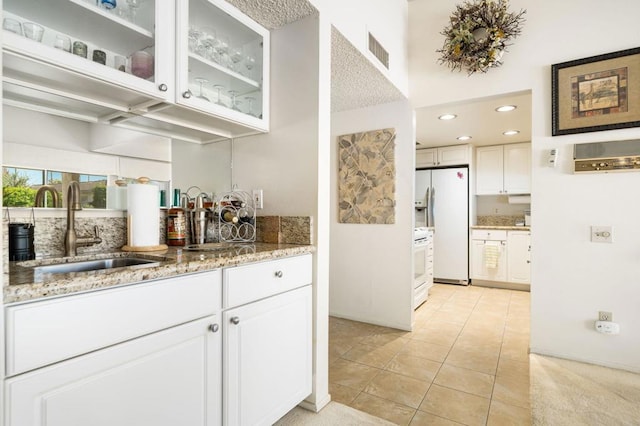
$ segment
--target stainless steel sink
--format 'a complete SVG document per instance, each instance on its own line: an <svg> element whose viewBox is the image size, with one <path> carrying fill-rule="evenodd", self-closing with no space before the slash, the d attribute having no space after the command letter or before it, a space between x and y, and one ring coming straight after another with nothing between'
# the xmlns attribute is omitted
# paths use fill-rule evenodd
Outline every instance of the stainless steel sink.
<svg viewBox="0 0 640 426"><path fill-rule="evenodd" d="M159 265L161 261L141 258L127 257L119 257L115 258L112 258L74 262L41 266L35 267L33 272L40 273L49 273L53 274L58 273L63 273L82 272L100 270L111 269L132 266L152 267Z"/></svg>

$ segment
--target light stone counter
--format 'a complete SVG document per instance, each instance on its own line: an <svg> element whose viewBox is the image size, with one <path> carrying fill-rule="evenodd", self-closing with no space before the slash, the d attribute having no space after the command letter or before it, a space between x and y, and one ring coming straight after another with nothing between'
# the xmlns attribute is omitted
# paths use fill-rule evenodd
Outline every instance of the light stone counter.
<svg viewBox="0 0 640 426"><path fill-rule="evenodd" d="M4 303L11 303L29 301L41 298L70 294L128 284L171 277L260 261L269 260L315 252L315 248L311 245L258 243L229 244L229 249L214 251L187 251L172 247L163 252L132 253L118 252L82 255L71 258L49 258L20 262L9 262L8 285L4 286ZM160 266L148 267L135 266L86 272L47 274L35 274L33 267L47 264L89 260L123 256L132 256L160 260Z"/></svg>
<svg viewBox="0 0 640 426"><path fill-rule="evenodd" d="M531 226L503 226L477 225L475 226L471 226L470 229L476 229L481 230L485 229L506 230L529 231L531 230Z"/></svg>

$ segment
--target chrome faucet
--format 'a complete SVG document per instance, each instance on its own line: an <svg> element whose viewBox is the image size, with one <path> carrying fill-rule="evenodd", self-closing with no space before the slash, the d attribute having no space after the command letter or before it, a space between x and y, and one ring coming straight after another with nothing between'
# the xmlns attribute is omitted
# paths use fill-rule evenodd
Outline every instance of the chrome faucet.
<svg viewBox="0 0 640 426"><path fill-rule="evenodd" d="M94 231L94 236L90 237L78 237L75 228L75 211L82 209L80 202L80 189L78 181L72 181L69 185L67 191L67 225L65 235L64 248L65 246L65 256L73 256L77 255L77 247L85 247L101 243L102 240L99 236L99 230L98 226L95 226Z"/></svg>
<svg viewBox="0 0 640 426"><path fill-rule="evenodd" d="M60 198L58 193L54 187L46 185L39 188L36 194L35 199L35 207L44 207L46 194L47 192L51 194L52 200L52 207L56 208L61 207L60 202Z"/></svg>

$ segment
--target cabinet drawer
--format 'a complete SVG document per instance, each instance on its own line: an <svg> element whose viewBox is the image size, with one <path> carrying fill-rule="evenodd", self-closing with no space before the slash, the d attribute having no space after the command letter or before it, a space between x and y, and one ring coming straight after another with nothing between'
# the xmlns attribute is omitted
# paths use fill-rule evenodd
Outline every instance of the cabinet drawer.
<svg viewBox="0 0 640 426"><path fill-rule="evenodd" d="M310 253L306 255L287 258L224 269L223 290L223 308L228 308L244 304L290 290L308 284L312 283L312 258Z"/></svg>
<svg viewBox="0 0 640 426"><path fill-rule="evenodd" d="M111 345L213 314L221 308L221 271L210 272L76 295L43 301L11 306L6 309L6 363L7 375L14 375Z"/></svg>
<svg viewBox="0 0 640 426"><path fill-rule="evenodd" d="M474 240L480 240L499 241L507 239L507 230L472 230L471 239Z"/></svg>

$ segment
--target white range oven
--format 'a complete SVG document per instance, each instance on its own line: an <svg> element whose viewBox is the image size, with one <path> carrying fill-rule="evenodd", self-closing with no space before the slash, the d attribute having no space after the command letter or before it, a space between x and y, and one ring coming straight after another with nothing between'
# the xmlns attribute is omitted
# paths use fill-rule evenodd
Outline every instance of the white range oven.
<svg viewBox="0 0 640 426"><path fill-rule="evenodd" d="M428 292L433 283L433 230L426 227L416 227L414 230L413 252L414 256L414 310L427 300L428 296Z"/></svg>

